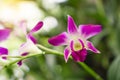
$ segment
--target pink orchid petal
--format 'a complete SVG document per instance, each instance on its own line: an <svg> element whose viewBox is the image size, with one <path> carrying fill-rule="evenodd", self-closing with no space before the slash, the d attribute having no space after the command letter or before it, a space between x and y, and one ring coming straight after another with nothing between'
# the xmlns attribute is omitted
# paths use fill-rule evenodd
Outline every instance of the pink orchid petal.
<svg viewBox="0 0 120 80"><path fill-rule="evenodd" d="M87 50L86 49L82 49L82 50L76 52L72 52L72 54L71 54L73 59L77 62L80 62L78 61L83 62L84 62L86 58L87 54Z"/></svg>
<svg viewBox="0 0 120 80"><path fill-rule="evenodd" d="M82 40L80 38L79 41L81 44L83 49L85 45L84 44Z"/></svg>
<svg viewBox="0 0 120 80"><path fill-rule="evenodd" d="M25 56L29 54L28 52L24 52L26 53L22 53L21 56Z"/></svg>
<svg viewBox="0 0 120 80"><path fill-rule="evenodd" d="M77 61L75 62L79 61L79 58L77 54L75 53L77 52L72 52L72 54L71 54L74 61Z"/></svg>
<svg viewBox="0 0 120 80"><path fill-rule="evenodd" d="M94 25L90 24L88 25L80 25L79 27L79 31L81 34L82 35L87 39L100 33L101 31L101 25Z"/></svg>
<svg viewBox="0 0 120 80"><path fill-rule="evenodd" d="M0 29L0 42L7 39L10 33L10 29Z"/></svg>
<svg viewBox="0 0 120 80"><path fill-rule="evenodd" d="M64 51L64 58L67 63L69 57L71 54L71 53L68 47L66 47Z"/></svg>
<svg viewBox="0 0 120 80"><path fill-rule="evenodd" d="M22 20L21 22L20 20L19 26L23 32L25 36L27 33L27 21L26 20Z"/></svg>
<svg viewBox="0 0 120 80"><path fill-rule="evenodd" d="M18 49L19 54L23 55L21 54L25 53L42 53L42 51L32 42L34 41L30 41L32 40L28 38L27 41L28 42L26 42L20 46L19 51Z"/></svg>
<svg viewBox="0 0 120 80"><path fill-rule="evenodd" d="M22 64L22 60L21 60L16 64L19 66L23 65Z"/></svg>
<svg viewBox="0 0 120 80"><path fill-rule="evenodd" d="M3 61L4 60L7 60L7 56L2 56Z"/></svg>
<svg viewBox="0 0 120 80"><path fill-rule="evenodd" d="M37 42L37 41L35 37L33 35L29 34L28 33L27 38L31 39L31 40L35 45Z"/></svg>
<svg viewBox="0 0 120 80"><path fill-rule="evenodd" d="M79 58L80 58L79 61L84 62L86 58L87 54L87 50L86 49L82 49L82 50L78 52Z"/></svg>
<svg viewBox="0 0 120 80"><path fill-rule="evenodd" d="M77 32L77 27L72 17L70 16L68 16L68 33L73 34Z"/></svg>
<svg viewBox="0 0 120 80"><path fill-rule="evenodd" d="M67 33L65 32L62 33L49 39L48 42L53 45L55 46L64 45L66 44L67 38L68 40Z"/></svg>
<svg viewBox="0 0 120 80"><path fill-rule="evenodd" d="M96 53L100 53L100 51L96 49L92 43L88 41L87 44L88 49L93 52Z"/></svg>
<svg viewBox="0 0 120 80"><path fill-rule="evenodd" d="M37 23L37 25L29 32L32 33L37 31L43 26L43 22L41 21Z"/></svg>
<svg viewBox="0 0 120 80"><path fill-rule="evenodd" d="M70 47L73 52L74 50L73 45L74 47L74 43L73 39L70 43Z"/></svg>
<svg viewBox="0 0 120 80"><path fill-rule="evenodd" d="M8 55L8 49L3 47L0 47L0 56L3 55Z"/></svg>

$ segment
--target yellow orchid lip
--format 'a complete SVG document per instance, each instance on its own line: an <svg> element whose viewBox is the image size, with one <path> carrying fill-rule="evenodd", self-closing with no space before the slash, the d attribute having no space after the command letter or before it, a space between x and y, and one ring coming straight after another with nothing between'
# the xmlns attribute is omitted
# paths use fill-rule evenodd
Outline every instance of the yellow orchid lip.
<svg viewBox="0 0 120 80"><path fill-rule="evenodd" d="M81 44L77 42L78 43L75 42L73 46L74 50L77 51L82 49L82 45Z"/></svg>
<svg viewBox="0 0 120 80"><path fill-rule="evenodd" d="M85 46L84 47L84 42L80 39L76 40L72 40L70 43L70 47L72 51L78 51L82 50Z"/></svg>

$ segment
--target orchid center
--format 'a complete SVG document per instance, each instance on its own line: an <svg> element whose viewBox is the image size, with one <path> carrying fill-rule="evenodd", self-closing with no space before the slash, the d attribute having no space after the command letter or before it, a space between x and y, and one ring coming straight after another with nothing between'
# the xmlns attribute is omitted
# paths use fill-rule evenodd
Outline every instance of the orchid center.
<svg viewBox="0 0 120 80"><path fill-rule="evenodd" d="M77 41L75 42L74 43L73 47L75 51L81 50L83 48L83 44L82 46L81 42Z"/></svg>

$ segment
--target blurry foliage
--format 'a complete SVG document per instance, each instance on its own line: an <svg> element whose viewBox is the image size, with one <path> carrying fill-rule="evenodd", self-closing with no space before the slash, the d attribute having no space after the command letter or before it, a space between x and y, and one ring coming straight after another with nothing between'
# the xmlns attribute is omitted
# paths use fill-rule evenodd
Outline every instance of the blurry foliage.
<svg viewBox="0 0 120 80"><path fill-rule="evenodd" d="M118 56L111 65L108 72L108 80L120 80L120 56Z"/></svg>
<svg viewBox="0 0 120 80"><path fill-rule="evenodd" d="M55 10L58 9L58 8L54 8L54 10L51 10L45 9L43 5L42 4L42 0L34 0L38 5L39 8L44 12L45 16L53 16L57 18L58 22L58 26L47 33L39 34L37 37L39 43L53 49L55 49L59 51L63 51L63 47L54 47L48 44L47 39L52 36L60 33L67 30L67 16L68 14L72 16L77 24L77 25L82 24L98 24L102 25L102 33L92 38L91 39L91 40L96 47L101 51L101 54L97 54L97 55L90 52L88 52L88 54L87 58L85 62L86 63L92 68L106 80L107 80L107 72L108 74L108 80L119 80L120 75L119 74L120 70L119 67L120 61L120 57L116 57L119 55L120 55L120 0L68 0L65 2L57 4L58 5L59 5L59 10ZM93 78L87 73L75 62L71 60L68 61L66 64L63 58L64 57L59 56L51 57L55 59L54 63L51 63L53 67L51 68L48 63L50 62L45 58L47 58L51 56L41 55L43 56L39 56L31 58L25 61L28 66L30 67L30 71L25 75L25 80L93 80ZM11 73L13 72L9 72L7 73ZM110 70L109 68L110 66Z"/></svg>

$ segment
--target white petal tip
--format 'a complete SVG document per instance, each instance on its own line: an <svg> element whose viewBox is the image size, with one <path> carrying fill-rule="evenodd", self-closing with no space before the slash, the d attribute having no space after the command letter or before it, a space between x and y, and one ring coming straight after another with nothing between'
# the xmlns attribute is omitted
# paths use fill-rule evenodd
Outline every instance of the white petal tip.
<svg viewBox="0 0 120 80"><path fill-rule="evenodd" d="M102 52L99 51L96 53L100 54Z"/></svg>
<svg viewBox="0 0 120 80"><path fill-rule="evenodd" d="M69 61L65 60L65 64L66 63Z"/></svg>

